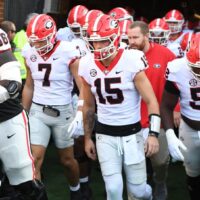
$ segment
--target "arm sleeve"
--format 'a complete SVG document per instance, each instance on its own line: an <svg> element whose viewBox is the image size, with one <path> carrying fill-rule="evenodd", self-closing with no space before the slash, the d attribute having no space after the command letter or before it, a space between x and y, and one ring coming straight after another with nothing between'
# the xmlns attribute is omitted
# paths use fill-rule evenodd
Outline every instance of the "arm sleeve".
<svg viewBox="0 0 200 200"><path fill-rule="evenodd" d="M16 59L12 53L11 50L7 50L5 51L0 53L0 66L4 65L4 64L12 61L16 61Z"/></svg>
<svg viewBox="0 0 200 200"><path fill-rule="evenodd" d="M174 82L167 80L165 86L165 90L170 93L175 95L180 96L180 92L178 88Z"/></svg>

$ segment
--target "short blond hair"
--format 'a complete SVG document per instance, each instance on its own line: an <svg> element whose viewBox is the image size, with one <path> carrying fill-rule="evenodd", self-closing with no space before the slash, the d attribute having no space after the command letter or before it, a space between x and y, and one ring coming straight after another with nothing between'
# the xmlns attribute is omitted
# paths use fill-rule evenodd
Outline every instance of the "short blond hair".
<svg viewBox="0 0 200 200"><path fill-rule="evenodd" d="M145 35L149 33L149 29L148 24L142 21L134 21L129 27L129 29L133 29L134 28L139 27L143 35L144 34Z"/></svg>

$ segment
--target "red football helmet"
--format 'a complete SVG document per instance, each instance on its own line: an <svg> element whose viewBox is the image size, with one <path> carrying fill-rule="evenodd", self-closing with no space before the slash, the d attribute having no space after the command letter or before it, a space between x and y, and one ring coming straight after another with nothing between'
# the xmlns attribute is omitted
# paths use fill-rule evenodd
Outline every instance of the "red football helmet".
<svg viewBox="0 0 200 200"><path fill-rule="evenodd" d="M180 44L182 50L187 52L189 49L191 40L194 38L195 34L193 32L189 32L184 35L182 40Z"/></svg>
<svg viewBox="0 0 200 200"><path fill-rule="evenodd" d="M56 25L54 20L49 16L45 14L40 14L38 15L37 15L31 19L27 27L26 33L29 41L30 45L35 47L37 51L41 56L44 55L50 51L53 47L55 42L56 32ZM45 44L41 46L42 45L37 46L39 45L35 44L39 42L46 42Z"/></svg>
<svg viewBox="0 0 200 200"><path fill-rule="evenodd" d="M160 18L156 18L158 19L155 19L149 23L149 40L152 42L158 43L162 45L166 46L169 38L170 32L170 30L168 24L165 22L166 21Z"/></svg>
<svg viewBox="0 0 200 200"><path fill-rule="evenodd" d="M87 35L87 31L89 23L89 22L94 20L100 15L104 13L100 10L92 9L94 10L90 10L86 15L84 19L84 23L82 27L82 31L83 37L86 37Z"/></svg>
<svg viewBox="0 0 200 200"><path fill-rule="evenodd" d="M129 12L125 9L121 7L118 7L114 8L108 12L108 16L109 15L120 21L123 20L128 19L133 21L133 16L131 16Z"/></svg>
<svg viewBox="0 0 200 200"><path fill-rule="evenodd" d="M192 39L190 43L190 47L187 53L186 52L186 56L188 64L188 65L191 69L191 71L196 77L200 79L200 34L196 34Z"/></svg>
<svg viewBox="0 0 200 200"><path fill-rule="evenodd" d="M183 27L184 22L184 18L181 12L177 10L173 9L175 10L172 10L168 12L167 13L164 17L165 21L168 23L171 33L169 34L175 34L181 32Z"/></svg>
<svg viewBox="0 0 200 200"><path fill-rule="evenodd" d="M124 20L122 21L121 21L118 23L120 28L120 37L121 41L127 44L128 44L128 37L127 32L129 27L133 22L130 20Z"/></svg>
<svg viewBox="0 0 200 200"><path fill-rule="evenodd" d="M68 25L74 34L75 36L80 37L82 36L82 27L84 24L85 19L87 12L88 14L88 10L85 6L81 5L77 5L73 7L70 11L68 15L67 22Z"/></svg>
<svg viewBox="0 0 200 200"><path fill-rule="evenodd" d="M120 31L118 23L114 18L108 15L103 14L103 15L98 16L95 20L90 22L88 28L88 36L86 39L88 42L89 47L91 52L94 53L94 59L97 60L103 60L109 57L115 53L118 48L119 42ZM93 44L93 42L101 42L104 41L109 41L109 45L103 48L98 49L94 49Z"/></svg>

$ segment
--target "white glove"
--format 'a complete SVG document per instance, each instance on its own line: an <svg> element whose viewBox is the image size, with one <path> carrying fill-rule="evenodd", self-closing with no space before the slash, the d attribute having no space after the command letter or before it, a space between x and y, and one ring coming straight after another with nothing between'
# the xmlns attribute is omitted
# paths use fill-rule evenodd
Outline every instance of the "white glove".
<svg viewBox="0 0 200 200"><path fill-rule="evenodd" d="M83 126L83 118L82 111L77 111L76 115L74 119L71 123L68 129L69 137L72 138L77 138L82 135L84 135Z"/></svg>
<svg viewBox="0 0 200 200"><path fill-rule="evenodd" d="M180 148L185 151L187 150L187 148L176 136L173 129L169 129L166 131L166 135L168 144L169 151L171 155L175 160L179 160L184 161L184 157L180 150Z"/></svg>

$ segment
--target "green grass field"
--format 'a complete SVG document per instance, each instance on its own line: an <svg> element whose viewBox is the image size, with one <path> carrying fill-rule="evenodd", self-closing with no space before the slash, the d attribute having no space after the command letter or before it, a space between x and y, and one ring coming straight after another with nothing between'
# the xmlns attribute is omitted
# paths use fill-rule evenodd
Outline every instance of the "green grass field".
<svg viewBox="0 0 200 200"><path fill-rule="evenodd" d="M69 198L69 191L67 182L64 176L63 169L58 160L56 150L53 146L52 144L51 144L48 149L43 169L44 181L45 184L47 189L49 200L68 200ZM169 168L168 185L168 191L169 195L168 200L189 200L189 196L186 188L185 179L185 174L184 169L182 165L182 163L178 162L176 163L171 163ZM94 200L104 200L104 189L103 182L100 171L99 170L96 163L94 163L94 165L92 173L92 178L91 184L93 191L94 196ZM128 198L124 197L124 200Z"/></svg>

